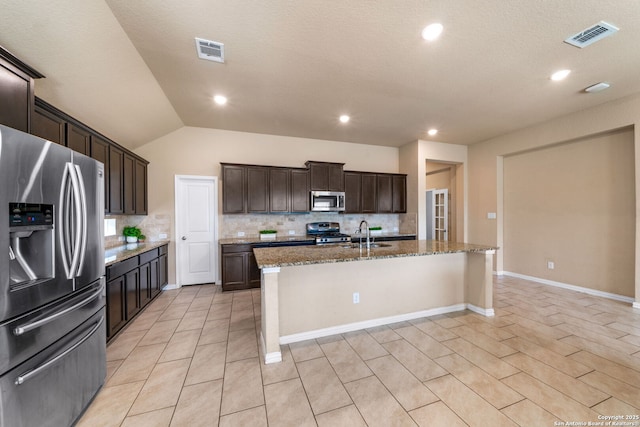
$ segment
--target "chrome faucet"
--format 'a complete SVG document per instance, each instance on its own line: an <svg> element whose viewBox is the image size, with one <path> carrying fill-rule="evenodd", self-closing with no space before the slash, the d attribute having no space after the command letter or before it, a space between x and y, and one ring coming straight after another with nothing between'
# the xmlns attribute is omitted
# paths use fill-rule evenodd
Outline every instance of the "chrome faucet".
<svg viewBox="0 0 640 427"><path fill-rule="evenodd" d="M370 234L369 225L367 221L366 220L362 220L357 231L360 236L360 248L362 244L362 225L365 224L366 226L366 244L367 250L370 250Z"/></svg>

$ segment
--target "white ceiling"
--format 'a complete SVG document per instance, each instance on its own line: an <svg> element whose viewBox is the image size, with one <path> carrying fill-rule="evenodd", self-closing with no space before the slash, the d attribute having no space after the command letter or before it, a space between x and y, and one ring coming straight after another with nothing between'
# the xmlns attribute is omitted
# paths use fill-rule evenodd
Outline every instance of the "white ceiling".
<svg viewBox="0 0 640 427"><path fill-rule="evenodd" d="M399 146L419 138L461 144L470 144L640 91L640 2L636 0L454 0L297 0L179 0L32 0L4 0L0 20L0 44L48 77L36 83L37 95L132 149L185 125L381 145ZM618 33L581 50L562 42L565 38L602 20L621 28ZM225 65L196 58L195 36L225 43L226 61ZM419 37L424 25L440 21L445 29L439 41L429 43ZM611 82L611 88L598 94L585 94L583 88L601 81ZM562 67L574 70L564 82L551 82L548 75ZM213 104L211 97L219 92L230 99L224 108ZM353 118L346 127L337 121L339 114L348 114ZM432 126L441 130L434 138L424 133Z"/></svg>

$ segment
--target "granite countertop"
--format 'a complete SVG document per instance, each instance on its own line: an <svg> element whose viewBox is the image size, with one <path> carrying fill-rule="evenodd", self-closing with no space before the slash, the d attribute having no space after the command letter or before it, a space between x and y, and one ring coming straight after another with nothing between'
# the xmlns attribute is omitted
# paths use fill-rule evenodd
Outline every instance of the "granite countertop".
<svg viewBox="0 0 640 427"><path fill-rule="evenodd" d="M160 240L160 241L137 243L123 244L123 245L105 249L105 267L120 262L137 255L164 245L169 244L169 240Z"/></svg>
<svg viewBox="0 0 640 427"><path fill-rule="evenodd" d="M407 241L397 241L385 243L382 247L373 248L367 253L366 248L361 249L350 247L346 248L342 245L308 246L292 247L258 248L254 249L256 260L259 268L279 267L342 262L400 257L417 256L470 252L482 252L499 249L495 246L428 240L411 240Z"/></svg>
<svg viewBox="0 0 640 427"><path fill-rule="evenodd" d="M304 235L279 235L274 239L269 239L261 240L259 234L254 236L248 236L244 237L232 238L219 239L219 244L223 245L238 244L246 244L266 242L276 242L299 241L315 241L315 238Z"/></svg>
<svg viewBox="0 0 640 427"><path fill-rule="evenodd" d="M396 232L382 233L371 232L370 237L374 239L377 238L390 238L399 237L397 238L404 237L416 237L416 233L400 233ZM361 234L353 233L351 235L352 240L360 239L359 238ZM366 233L362 233L363 238L366 238Z"/></svg>

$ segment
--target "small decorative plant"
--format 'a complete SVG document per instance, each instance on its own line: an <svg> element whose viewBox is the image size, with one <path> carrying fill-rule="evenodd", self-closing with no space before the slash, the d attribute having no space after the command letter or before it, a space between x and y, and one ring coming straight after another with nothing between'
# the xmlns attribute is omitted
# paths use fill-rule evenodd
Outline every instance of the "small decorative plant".
<svg viewBox="0 0 640 427"><path fill-rule="evenodd" d="M260 237L261 240L270 239L274 239L276 238L277 230L267 229L265 230L261 230L259 231Z"/></svg>
<svg viewBox="0 0 640 427"><path fill-rule="evenodd" d="M134 226L125 226L123 230L123 234L126 238L127 242L132 243L133 243L137 242L140 237L143 236L140 229Z"/></svg>
<svg viewBox="0 0 640 427"><path fill-rule="evenodd" d="M374 226L369 228L371 234L373 235L377 235L382 234L382 227L380 226Z"/></svg>

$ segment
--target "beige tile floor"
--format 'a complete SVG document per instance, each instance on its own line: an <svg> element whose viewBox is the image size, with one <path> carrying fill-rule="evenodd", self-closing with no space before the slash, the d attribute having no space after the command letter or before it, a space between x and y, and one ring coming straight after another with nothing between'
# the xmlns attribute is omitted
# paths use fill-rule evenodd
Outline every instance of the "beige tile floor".
<svg viewBox="0 0 640 427"><path fill-rule="evenodd" d="M554 426L558 422L597 422L602 415L640 416L640 311L622 303L512 278L495 278L495 317L489 319L468 311L410 321L283 346L283 363L264 365L259 350L260 290L223 293L214 284L165 291L108 346L108 381L78 424L82 426L399 426Z"/></svg>

